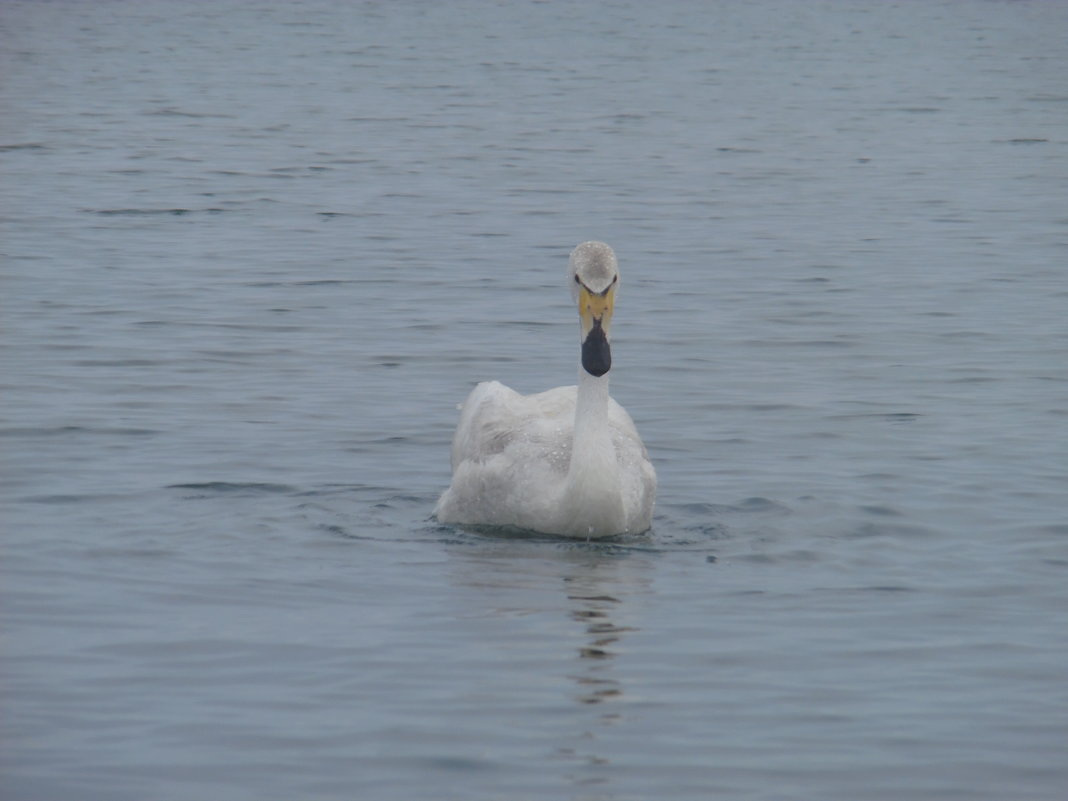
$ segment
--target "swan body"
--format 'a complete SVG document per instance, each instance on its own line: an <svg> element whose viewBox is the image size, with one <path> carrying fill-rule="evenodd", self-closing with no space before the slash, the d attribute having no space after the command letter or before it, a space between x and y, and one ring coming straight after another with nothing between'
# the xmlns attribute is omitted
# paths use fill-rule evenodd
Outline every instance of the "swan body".
<svg viewBox="0 0 1068 801"><path fill-rule="evenodd" d="M609 332L619 274L614 252L604 243L586 242L575 248L569 261L569 279L580 314L582 348L578 384L524 396L494 380L477 384L464 404L452 447L452 481L434 509L439 522L474 525L507 526L570 537L591 538L643 532L650 528L656 488L656 474L630 415L609 395L608 374L611 364Z"/></svg>

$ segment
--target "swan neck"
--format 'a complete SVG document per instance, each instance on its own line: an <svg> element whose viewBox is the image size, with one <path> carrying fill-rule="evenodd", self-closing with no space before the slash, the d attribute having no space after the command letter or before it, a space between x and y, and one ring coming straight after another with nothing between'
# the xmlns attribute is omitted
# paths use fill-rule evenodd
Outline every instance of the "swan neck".
<svg viewBox="0 0 1068 801"><path fill-rule="evenodd" d="M574 433L574 446L584 445L573 453L580 456L589 452L590 447L606 443L611 444L608 425L609 378L607 374L597 377L580 368L577 392Z"/></svg>
<svg viewBox="0 0 1068 801"><path fill-rule="evenodd" d="M566 518L565 528L575 535L590 534L600 536L622 532L625 523L619 467L608 419L609 402L608 375L596 377L581 369L577 391L571 459L561 509Z"/></svg>

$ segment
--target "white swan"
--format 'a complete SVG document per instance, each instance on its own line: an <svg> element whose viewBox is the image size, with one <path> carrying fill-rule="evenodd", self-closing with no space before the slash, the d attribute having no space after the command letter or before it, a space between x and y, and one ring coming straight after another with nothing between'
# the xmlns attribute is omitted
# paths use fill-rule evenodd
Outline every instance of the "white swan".
<svg viewBox="0 0 1068 801"><path fill-rule="evenodd" d="M608 395L608 372L611 366L609 335L619 271L614 251L602 242L585 242L574 249L569 260L569 282L581 321L581 363L578 386L560 387L526 397L495 381L479 383L465 402L452 446L452 482L435 507L435 516L443 523L507 526L570 537L593 538L646 531L650 527L656 488L656 474L629 414Z"/></svg>

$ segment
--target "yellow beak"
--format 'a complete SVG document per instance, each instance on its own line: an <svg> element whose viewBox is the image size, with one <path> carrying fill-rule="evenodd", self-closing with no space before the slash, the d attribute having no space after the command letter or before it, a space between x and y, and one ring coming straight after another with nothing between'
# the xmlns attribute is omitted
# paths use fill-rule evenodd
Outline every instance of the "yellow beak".
<svg viewBox="0 0 1068 801"><path fill-rule="evenodd" d="M582 334L584 339L593 328L595 322L598 322L607 334L611 320L614 305L615 285L609 287L602 293L593 293L584 286L580 287L579 294L579 310L582 326Z"/></svg>

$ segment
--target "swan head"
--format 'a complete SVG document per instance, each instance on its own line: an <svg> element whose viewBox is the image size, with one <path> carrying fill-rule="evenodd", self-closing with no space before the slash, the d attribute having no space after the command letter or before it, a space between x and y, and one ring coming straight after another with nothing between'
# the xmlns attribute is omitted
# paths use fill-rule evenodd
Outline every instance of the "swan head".
<svg viewBox="0 0 1068 801"><path fill-rule="evenodd" d="M582 365L586 372L596 377L604 376L611 368L611 356L609 338L615 296L620 280L618 265L614 252L606 243L590 241L579 245L572 251L569 261L569 279L573 298L577 304L580 317L582 348Z"/></svg>

